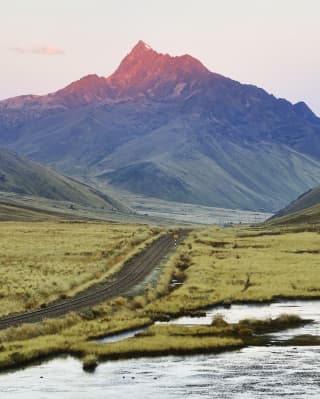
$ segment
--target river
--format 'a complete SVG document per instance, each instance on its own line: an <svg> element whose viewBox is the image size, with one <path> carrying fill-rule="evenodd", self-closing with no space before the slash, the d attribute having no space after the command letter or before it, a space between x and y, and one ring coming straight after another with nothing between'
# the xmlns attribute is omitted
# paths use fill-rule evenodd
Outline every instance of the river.
<svg viewBox="0 0 320 399"><path fill-rule="evenodd" d="M147 358L106 362L99 365L94 374L83 373L81 362L70 357L56 359L40 365L9 373L0 375L0 398L44 399L49 398L77 399L98 398L116 398L163 399L168 398L181 399L186 397L199 398L306 398L320 398L320 347L269 347L252 347L216 355L186 356ZM320 326L319 301L290 301L260 306L234 305L229 309L211 309L205 318L181 318L175 321L181 323L209 323L216 312L223 313L228 321L233 322L245 317L264 318L270 316L274 317L282 313L294 313L308 319L313 318L315 322L302 328L273 334L275 340L282 339L298 334L309 334L320 335Z"/></svg>

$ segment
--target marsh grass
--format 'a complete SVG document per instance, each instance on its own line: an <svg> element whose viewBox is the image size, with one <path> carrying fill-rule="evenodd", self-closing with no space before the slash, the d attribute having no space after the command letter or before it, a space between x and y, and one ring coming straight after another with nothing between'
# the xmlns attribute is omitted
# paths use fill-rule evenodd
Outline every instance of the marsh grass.
<svg viewBox="0 0 320 399"><path fill-rule="evenodd" d="M159 282L154 286L149 286L145 293L133 298L120 298L101 304L86 312L38 324L1 331L0 368L11 367L56 353L67 353L82 357L93 355L99 360L129 357L217 352L247 345L263 345L269 341L262 333L276 331L305 323L296 317L283 316L277 320L258 321L254 320L244 320L235 325L228 324L221 317L217 317L210 326L152 326L143 335L123 341L107 344L97 344L92 339L148 325L157 320L166 320L171 317L191 314L212 305L239 302L258 302L269 301L276 297L299 298L320 297L319 250L319 233L310 231L296 232L283 229L239 228L224 229L216 227L194 229L185 241L179 245L175 253L163 267ZM86 259L101 254L104 263L109 255L108 244L104 241L103 246L94 229L98 228L98 236L104 227L96 225L88 236L89 245L77 249ZM111 235L118 244L118 251L124 247L122 228L115 224ZM151 240L154 232L142 226L139 234ZM171 283L179 274L183 274L182 285L173 288ZM59 240L67 233L54 230ZM29 234L31 227L24 226L25 234ZM65 248L63 253L76 253ZM73 233L82 229L81 224ZM26 267L25 273L29 273L30 268ZM22 253L17 242L18 252ZM27 259L32 260L31 254Z"/></svg>
<svg viewBox="0 0 320 399"><path fill-rule="evenodd" d="M244 346L241 340L228 337L218 337L178 336L158 335L156 336L150 336L130 338L126 340L108 344L86 343L87 344L79 343L71 346L70 349L75 355L80 356L88 352L92 353L102 360L106 360L136 357L173 355L207 353L215 353L227 350L231 350Z"/></svg>
<svg viewBox="0 0 320 399"><path fill-rule="evenodd" d="M71 333L63 335L50 335L26 340L3 343L0 348L0 368L16 367L38 359L45 358L54 354L68 353L83 359L83 369L90 371L94 370L99 360L127 358L134 357L183 354L216 353L227 350L237 349L249 345L264 345L270 342L270 337L256 335L272 331L278 331L289 328L294 328L308 322L293 315L284 315L275 319L257 320L246 320L230 324L224 321L221 317L217 317L211 325L195 325L191 326L175 325L152 325L144 332L138 334L134 337L117 342L102 344Z"/></svg>
<svg viewBox="0 0 320 399"><path fill-rule="evenodd" d="M89 354L85 356L82 361L82 366L84 371L93 372L97 366L98 364L98 357L92 354Z"/></svg>
<svg viewBox="0 0 320 399"><path fill-rule="evenodd" d="M293 337L287 340L282 341L276 344L279 346L319 346L320 344L320 336L316 336L305 334L307 335L301 335Z"/></svg>
<svg viewBox="0 0 320 399"><path fill-rule="evenodd" d="M255 231L242 229L224 229L212 227L193 231L183 245L179 247L176 256L176 263L179 256L183 255L189 259L189 266L184 270L185 278L183 285L163 297L158 301L145 308L146 311L163 312L173 315L217 304L240 302L259 302L270 301L274 298L280 297L293 298L303 298L320 297L320 275L319 271L320 257L318 251L320 247L319 236L316 232L303 232L295 233L283 231L274 235L268 230L265 235L260 230L257 235ZM219 252L212 250L219 241ZM188 248L191 243L192 249Z"/></svg>

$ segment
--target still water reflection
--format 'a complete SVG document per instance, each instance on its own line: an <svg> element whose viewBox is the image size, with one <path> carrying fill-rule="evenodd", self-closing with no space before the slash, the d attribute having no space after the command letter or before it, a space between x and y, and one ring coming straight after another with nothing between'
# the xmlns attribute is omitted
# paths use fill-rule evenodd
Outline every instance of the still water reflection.
<svg viewBox="0 0 320 399"><path fill-rule="evenodd" d="M119 399L144 398L160 399L167 398L237 398L320 398L320 347L274 347L252 347L218 355L175 357L146 358L108 362L100 365L94 374L87 374L82 371L81 363L71 358L53 360L47 363L11 373L0 375L0 398L23 398L27 399L58 398L74 399L91 398L115 398ZM233 306L229 309L223 309L218 312L224 312L226 317L230 321L253 316L263 318L270 315L274 317L282 313L295 313L305 318L316 319L316 323L307 326L295 333L310 333L320 335L319 301L305 301L274 304L260 307ZM211 310L210 319L217 310Z"/></svg>

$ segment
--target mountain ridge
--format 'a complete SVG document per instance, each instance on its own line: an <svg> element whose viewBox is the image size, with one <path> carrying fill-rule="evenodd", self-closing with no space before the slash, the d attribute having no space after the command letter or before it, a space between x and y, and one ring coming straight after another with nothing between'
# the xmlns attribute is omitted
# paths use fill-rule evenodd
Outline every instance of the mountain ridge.
<svg viewBox="0 0 320 399"><path fill-rule="evenodd" d="M301 195L293 201L287 206L278 212L275 216L276 218L292 214L298 212L303 211L309 208L311 208L315 206L320 206L320 185L310 190L309 190Z"/></svg>
<svg viewBox="0 0 320 399"><path fill-rule="evenodd" d="M278 99L254 85L245 85L210 71L197 60L188 55L175 57L158 53L141 40L127 55L113 74L106 78L95 75L89 75L47 96L28 96L0 102L0 143L67 174L84 177L127 190L159 198L222 207L228 206L243 209L262 209L274 211L284 206L302 192L320 183L320 119L302 102L292 104L284 99Z"/></svg>
<svg viewBox="0 0 320 399"><path fill-rule="evenodd" d="M113 210L125 212L129 210L117 200L110 196L86 184L69 177L64 176L50 169L35 162L20 156L13 152L0 148L0 193L14 193L18 196L31 196L56 201L63 201L67 203L73 204L88 208L105 209L109 211Z"/></svg>

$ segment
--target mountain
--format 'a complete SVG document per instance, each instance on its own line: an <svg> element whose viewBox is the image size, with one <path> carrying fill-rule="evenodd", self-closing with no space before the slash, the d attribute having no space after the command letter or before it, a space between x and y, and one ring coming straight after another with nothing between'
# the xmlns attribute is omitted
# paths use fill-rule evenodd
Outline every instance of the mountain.
<svg viewBox="0 0 320 399"><path fill-rule="evenodd" d="M82 215L76 212L64 212L60 209L61 210L50 210L42 207L26 205L22 203L14 202L3 202L1 198L0 205L0 221L6 221L33 222L46 221L69 220L67 221L74 220L78 221L80 220L85 221L92 220L93 217L89 218Z"/></svg>
<svg viewBox="0 0 320 399"><path fill-rule="evenodd" d="M16 197L23 196L29 196L56 201L63 201L71 204L71 210L75 204L90 209L96 209L108 211L114 210L121 211L127 211L126 207L116 200L109 196L87 185L62 175L33 161L27 159L7 150L0 149L0 193L16 193Z"/></svg>
<svg viewBox="0 0 320 399"><path fill-rule="evenodd" d="M292 226L303 225L303 231L308 231L312 230L319 229L320 221L320 203L319 203L311 207L300 210L296 212L286 214L282 216L276 216L273 218L268 220L264 225L279 226Z"/></svg>
<svg viewBox="0 0 320 399"><path fill-rule="evenodd" d="M159 54L144 42L140 41L124 59L116 71L111 76L106 78L106 81L109 85L114 98L134 98L146 96L157 100L180 97L186 97L199 88L199 83L205 83L206 78L210 76L210 72L197 60L189 55L185 55L177 57L172 57L167 54Z"/></svg>
<svg viewBox="0 0 320 399"><path fill-rule="evenodd" d="M190 55L174 57L156 52L141 40L123 60L115 72L109 77L89 75L59 91L43 96L21 96L0 102L0 144L5 146L67 174L82 177L123 190L163 199L221 207L273 211L280 209L303 192L319 184L320 180L320 120L302 101L294 105L283 99L278 99L258 87L241 83L212 72Z"/></svg>
<svg viewBox="0 0 320 399"><path fill-rule="evenodd" d="M296 200L292 201L289 205L284 208L277 213L276 216L279 217L305 210L312 207L316 205L320 205L320 186L318 186L299 196Z"/></svg>
<svg viewBox="0 0 320 399"><path fill-rule="evenodd" d="M308 191L300 196L278 212L265 223L272 225L287 225L306 224L311 225L320 224L320 186L315 187L315 188Z"/></svg>

